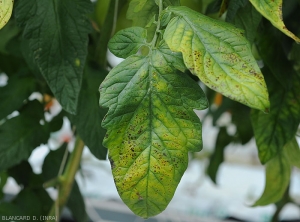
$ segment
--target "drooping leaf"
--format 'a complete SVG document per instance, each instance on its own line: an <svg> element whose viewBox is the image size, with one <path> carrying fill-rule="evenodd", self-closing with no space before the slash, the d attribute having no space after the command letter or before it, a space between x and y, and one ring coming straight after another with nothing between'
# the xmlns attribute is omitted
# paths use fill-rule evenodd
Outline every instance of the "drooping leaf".
<svg viewBox="0 0 300 222"><path fill-rule="evenodd" d="M285 156L281 153L276 156L272 158L269 162L266 163L266 170L265 168L266 173L265 188L263 193L259 199L255 202L253 206L262 206L274 203L280 200L283 196L289 184L290 180L291 170L291 166Z"/></svg>
<svg viewBox="0 0 300 222"><path fill-rule="evenodd" d="M78 133L86 145L94 156L99 159L106 159L107 150L102 144L105 134L105 130L101 126L101 122L107 112L108 111L102 108L99 108L99 94L98 89L101 82L103 81L107 74L107 70L100 69L96 66L91 64L86 65L82 88L80 93L78 106L78 110L77 115L69 115L71 121L76 127Z"/></svg>
<svg viewBox="0 0 300 222"><path fill-rule="evenodd" d="M131 28L124 29L120 31L113 36L109 42L108 46L111 52L118 57L125 58L131 55L136 54L141 46L146 45L147 31L146 29L139 27L129 27Z"/></svg>
<svg viewBox="0 0 300 222"><path fill-rule="evenodd" d="M24 187L26 187L30 184L31 176L33 173L32 168L28 161L22 161L22 162L8 169L7 171L10 177L14 178L16 182L20 185Z"/></svg>
<svg viewBox="0 0 300 222"><path fill-rule="evenodd" d="M263 72L267 83L270 96L271 105L269 114L265 114L252 109L251 118L256 142L259 152L260 161L264 164L265 163L274 157L279 153L281 153L284 146L287 143L295 136L300 120L300 97L298 91L300 87L300 78L295 72L292 77L292 85L290 89L286 90L282 86L273 76L267 68L264 68Z"/></svg>
<svg viewBox="0 0 300 222"><path fill-rule="evenodd" d="M12 13L13 6L14 0L1 0L0 3L0 29L4 26L6 25L10 18Z"/></svg>
<svg viewBox="0 0 300 222"><path fill-rule="evenodd" d="M29 40L29 45L34 55L34 59L36 64L43 75L54 94L65 110L71 113L75 113L77 105L82 78L83 69L87 52L88 35L91 26L86 15L91 11L92 5L91 1L85 0L52 0L54 1L42 0L38 1L32 0L26 1L18 1L16 7L16 18L21 27L23 27L23 37Z"/></svg>
<svg viewBox="0 0 300 222"><path fill-rule="evenodd" d="M19 163L23 160L28 159L31 153L35 148L41 144L46 143L49 137L49 133L44 126L40 124L40 118L37 118L43 115L43 106L36 101L28 103L28 105L21 112L19 116L13 118L6 121L4 124L0 125L0 170L6 169L14 165Z"/></svg>
<svg viewBox="0 0 300 222"><path fill-rule="evenodd" d="M256 9L259 12L267 19L277 28L285 34L293 39L297 42L300 43L300 39L287 29L282 19L282 0L249 0Z"/></svg>
<svg viewBox="0 0 300 222"><path fill-rule="evenodd" d="M232 137L229 135L228 135L226 127L221 127L218 134L216 141L214 153L211 156L209 161L210 161L207 169L207 173L213 182L216 183L216 178L219 167L222 162L223 162L224 158L224 151L226 146L232 141Z"/></svg>
<svg viewBox="0 0 300 222"><path fill-rule="evenodd" d="M232 115L232 123L235 124L236 128L235 140L241 143L241 144L245 144L249 142L252 137L253 139L253 131L250 116L250 108L238 103L235 103L234 106L232 106L230 110Z"/></svg>
<svg viewBox="0 0 300 222"><path fill-rule="evenodd" d="M134 55L129 57L110 72L100 87L100 106L109 107L108 113L102 123L103 127L108 130L103 143L109 150L109 156L116 186L122 199L134 213L144 218L156 215L164 210L172 198L179 182L187 166L188 160L188 151L198 151L202 148L201 129L201 124L193 109L204 109L207 105L204 93L198 85L186 75L177 71L165 58L164 52L158 48L154 50L146 57Z"/></svg>
<svg viewBox="0 0 300 222"><path fill-rule="evenodd" d="M257 32L257 29L262 17L252 5L247 1L235 0L229 2L228 10L226 18L226 21L230 22L236 26L238 28L245 30L245 36L249 41L251 44L254 40L255 36ZM232 14L235 12L234 16L229 13L230 11Z"/></svg>
<svg viewBox="0 0 300 222"><path fill-rule="evenodd" d="M163 37L172 51L178 52L182 52L184 61L186 66L194 75L198 76L201 81L209 87L232 99L254 108L266 111L269 107L269 102L267 90L263 76L255 60L252 55L249 42L245 39L241 30L236 28L229 24L209 18L190 9L185 7L168 7L167 11L173 12L177 17L173 18L167 27Z"/></svg>
<svg viewBox="0 0 300 222"><path fill-rule="evenodd" d="M8 80L8 84L4 87L0 87L0 120L4 118L10 114L14 111L18 109L24 104L24 100L28 99L29 96L34 92L35 86L35 81L32 77L24 76L14 76Z"/></svg>
<svg viewBox="0 0 300 222"><path fill-rule="evenodd" d="M287 159L292 166L296 166L296 167L300 168L300 151L299 146L296 139L294 138L284 146L284 152L287 158Z"/></svg>

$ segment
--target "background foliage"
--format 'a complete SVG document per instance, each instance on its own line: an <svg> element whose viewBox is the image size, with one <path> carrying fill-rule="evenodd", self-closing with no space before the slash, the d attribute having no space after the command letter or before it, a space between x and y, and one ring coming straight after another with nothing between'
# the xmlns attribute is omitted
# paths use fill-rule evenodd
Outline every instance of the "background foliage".
<svg viewBox="0 0 300 222"><path fill-rule="evenodd" d="M12 16L8 22L8 17L0 17L0 27L4 26L0 31L0 73L8 78L7 84L0 87L0 188L4 187L8 177L12 177L23 188L11 201L5 201L3 192L0 193L0 215L48 215L53 205L53 201L44 187L51 186L58 187L63 185L65 180L71 169L77 170L77 166L61 165L63 158L68 155L67 144L52 148L44 161L41 174L35 174L27 161L33 150L43 143L47 145L50 135L61 128L65 116L71 121L75 137L83 142L98 159L106 159L107 150L102 144L106 131L101 126L101 122L107 112L103 107L99 108L99 87L107 75L110 67L106 60L107 45L117 56L124 57L136 53L140 46L147 43L142 37L146 37L149 43L155 34L158 9L156 2L147 0L109 1L99 0L93 3L88 0L58 0L51 1L17 0L13 7ZM280 0L275 1L237 0L165 0L163 6L183 4L202 14L218 20L222 20L244 30L244 35L251 45L252 53L260 65L267 87L271 104L268 114L248 107L232 100L208 88L203 87L209 103L207 115L212 116L214 125L223 113L229 113L236 130L234 135L228 134L227 126L219 127L219 131L206 173L214 182L227 145L231 143L245 144L255 137L261 163L266 165L266 183L265 190L261 197L254 205L264 205L276 203L277 209L273 220L276 221L279 212L286 203L295 201L289 196L288 189L292 167L299 167L300 159L299 147L295 139L300 120L300 100L298 90L300 82L300 46L296 43L300 34L300 1L283 1L282 12L284 23L280 20L281 14ZM115 32L133 26L137 26L147 29L147 38L143 29L133 29L137 36L141 37L142 44L131 43L132 48L120 55L113 47L119 40L114 38L108 43ZM70 192L69 200L65 199L65 203L77 221L87 221L83 198L75 181ZM52 119L46 118L45 113L49 112L54 99L58 100L64 109ZM179 61L175 67L197 82L198 80ZM0 2L0 10L2 14L12 9L12 2L5 1ZM32 99L32 93L39 93L37 99ZM172 27L168 26L166 35L170 35ZM169 9L174 13L180 14L185 12ZM69 159L76 159L76 155L70 154ZM9 8L1 5L9 2ZM165 27L169 22L161 23Z"/></svg>

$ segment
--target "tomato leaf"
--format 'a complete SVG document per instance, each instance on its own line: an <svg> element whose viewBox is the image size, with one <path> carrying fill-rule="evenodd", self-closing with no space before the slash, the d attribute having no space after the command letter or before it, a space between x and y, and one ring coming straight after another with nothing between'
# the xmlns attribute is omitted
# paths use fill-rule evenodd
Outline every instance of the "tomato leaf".
<svg viewBox="0 0 300 222"><path fill-rule="evenodd" d="M252 109L251 118L257 146L259 151L259 156L260 160L263 164L282 152L284 145L290 141L295 136L300 120L300 97L298 91L300 87L300 78L295 72L292 78L292 82L293 84L291 88L286 90L273 76L267 68L264 68L263 72L267 82L271 101L270 114L265 114Z"/></svg>
<svg viewBox="0 0 300 222"><path fill-rule="evenodd" d="M147 57L134 55L129 57L110 72L100 87L100 106L109 107L108 113L102 124L107 131L103 144L108 148L114 179L119 193L122 199L134 213L144 218L156 215L164 210L172 198L179 182L188 164L188 151L198 151L202 148L201 122L192 109L206 109L207 102L204 94L200 87L191 79L171 66L165 58L164 51L159 48L151 51Z"/></svg>
<svg viewBox="0 0 300 222"><path fill-rule="evenodd" d="M146 29L139 27L131 27L122 30L115 34L111 40L109 42L108 46L111 52L118 57L123 58L125 58L131 55L136 54L141 46L146 45L147 31Z"/></svg>
<svg viewBox="0 0 300 222"><path fill-rule="evenodd" d="M77 115L68 115L71 121L76 127L77 132L91 152L96 158L101 159L106 159L107 150L102 144L103 138L104 140L105 130L101 126L101 121L104 117L107 111L101 107L99 110L99 94L98 89L100 84L104 79L108 72L104 70L93 64L87 63L85 70L82 87L80 93L77 111Z"/></svg>
<svg viewBox="0 0 300 222"><path fill-rule="evenodd" d="M7 169L7 168L19 163L23 160L28 159L32 151L38 146L43 143L47 143L49 136L49 132L39 123L40 119L39 117L43 114L43 106L36 101L27 104L27 109L18 116L11 119L7 120L4 124L0 125L0 170Z"/></svg>
<svg viewBox="0 0 300 222"><path fill-rule="evenodd" d="M245 30L245 36L249 41L251 43L253 42L257 32L257 29L262 17L251 4L247 1L236 0L234 1L230 1L229 3L228 10L226 18L226 21L230 22L236 26L238 28ZM236 12L234 16L228 13L230 12L233 14L236 9Z"/></svg>
<svg viewBox="0 0 300 222"><path fill-rule="evenodd" d="M16 18L18 22L23 28L23 37L29 40L29 45L31 50L34 54L34 60L54 94L65 110L71 113L76 113L77 103L82 79L83 69L87 53L88 34L91 30L91 26L86 14L92 10L92 3L87 0L52 0L54 1L42 0L38 1L32 0L27 1L18 1L16 7Z"/></svg>
<svg viewBox="0 0 300 222"><path fill-rule="evenodd" d="M24 76L25 77L19 76L15 76L10 78L7 85L3 87L0 87L0 120L6 117L14 111L18 109L24 104L24 100L28 99L28 98L32 92L33 94L35 87L35 81L32 77Z"/></svg>
<svg viewBox="0 0 300 222"><path fill-rule="evenodd" d="M296 166L296 167L300 168L300 151L299 146L296 139L294 138L284 146L284 152L289 162L292 166Z"/></svg>
<svg viewBox="0 0 300 222"><path fill-rule="evenodd" d="M291 167L288 161L285 156L286 155L279 154L278 155L271 159L266 165L266 177L265 188L263 193L259 199L255 202L253 206L262 206L274 203L280 200L284 194L289 184L290 180L291 171Z"/></svg>
<svg viewBox="0 0 300 222"><path fill-rule="evenodd" d="M0 3L0 29L6 25L10 18L12 13L13 6L14 0L1 0Z"/></svg>
<svg viewBox="0 0 300 222"><path fill-rule="evenodd" d="M229 135L228 135L226 127L221 127L218 134L215 145L215 149L213 153L210 157L209 164L207 169L207 173L208 175L215 184L216 182L216 178L219 167L224 160L224 151L227 145L232 141L232 137Z"/></svg>
<svg viewBox="0 0 300 222"><path fill-rule="evenodd" d="M277 28L285 34L293 39L297 42L300 43L300 39L287 29L282 19L282 0L271 0L273 1L267 0L249 0L256 9L259 12L267 19Z"/></svg>
<svg viewBox="0 0 300 222"><path fill-rule="evenodd" d="M249 42L245 39L241 30L236 28L229 24L212 19L185 7L168 7L167 11L173 12L178 17L174 17L168 25L164 34L164 39L172 51L178 52L182 52L185 65L194 75L198 76L201 81L209 87L232 99L254 108L267 111L269 107L269 102L267 90L263 76L255 60L252 55Z"/></svg>

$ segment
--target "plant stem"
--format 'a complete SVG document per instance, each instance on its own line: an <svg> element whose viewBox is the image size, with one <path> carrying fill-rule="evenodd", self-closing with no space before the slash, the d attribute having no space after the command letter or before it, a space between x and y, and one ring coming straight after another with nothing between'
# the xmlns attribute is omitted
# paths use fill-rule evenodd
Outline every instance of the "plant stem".
<svg viewBox="0 0 300 222"><path fill-rule="evenodd" d="M151 42L152 49L154 46L155 48L155 46L157 42L158 37L160 28L160 17L161 13L163 10L163 5L162 0L159 0L159 13L158 17L156 30L153 38Z"/></svg>
<svg viewBox="0 0 300 222"><path fill-rule="evenodd" d="M75 176L79 166L84 146L83 142L79 136L78 137L77 135L74 149L69 159L65 170L63 174L60 178L60 183L58 187L58 196L49 213L48 216L55 216L60 217L60 213L63 208L67 202L68 199L74 182ZM46 222L54 222L50 220L49 220Z"/></svg>

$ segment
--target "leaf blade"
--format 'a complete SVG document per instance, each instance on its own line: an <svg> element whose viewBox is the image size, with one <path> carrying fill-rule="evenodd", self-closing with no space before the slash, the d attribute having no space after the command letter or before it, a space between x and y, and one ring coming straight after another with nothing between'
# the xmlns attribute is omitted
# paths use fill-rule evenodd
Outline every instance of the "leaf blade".
<svg viewBox="0 0 300 222"><path fill-rule="evenodd" d="M0 29L1 29L6 25L10 18L12 13L13 5L14 1L12 0L2 0L0 3Z"/></svg>
<svg viewBox="0 0 300 222"><path fill-rule="evenodd" d="M202 145L201 132L201 124L193 109L204 109L208 104L200 87L188 77L172 68L164 58L163 52L158 49L152 51L151 56L145 57L133 55L129 57L111 71L101 85L100 90L100 105L110 108L102 124L108 131L103 143L109 150L109 156L116 185L122 199L135 214L145 218L156 215L165 209L172 197L183 173L187 166L187 151L199 151Z"/></svg>
<svg viewBox="0 0 300 222"><path fill-rule="evenodd" d="M293 39L298 43L300 43L300 39L291 32L286 28L282 18L282 0L272 0L274 1L266 0L250 0L250 1L255 8L278 29L285 34Z"/></svg>
<svg viewBox="0 0 300 222"><path fill-rule="evenodd" d="M284 155L279 154L269 161L266 165L266 182L264 191L260 198L255 202L253 206L262 206L274 203L280 200L284 194L289 184L290 180L291 171L291 167Z"/></svg>
<svg viewBox="0 0 300 222"><path fill-rule="evenodd" d="M248 42L243 36L240 30L228 24L207 17L185 7L168 7L167 11L172 12L179 17L173 18L167 27L163 37L172 51L178 52L182 52L185 64L190 71L195 75L199 77L201 81L209 87L232 99L254 108L266 111L269 107L269 103L267 90L263 76L255 60L252 55L250 46Z"/></svg>
<svg viewBox="0 0 300 222"><path fill-rule="evenodd" d="M108 44L108 46L111 52L118 57L123 58L125 58L138 52L139 48L144 45L146 45L147 31L146 29L139 27L131 27L118 31L110 40Z"/></svg>
<svg viewBox="0 0 300 222"><path fill-rule="evenodd" d="M256 142L259 152L260 162L265 163L274 157L279 153L281 153L284 146L287 143L295 136L300 120L298 113L300 112L300 98L297 91L299 87L299 77L296 72L292 76L292 85L289 89L285 89L273 76L267 68L264 68L264 75L268 84L268 87L271 103L270 113L267 115L252 109L251 118Z"/></svg>
<svg viewBox="0 0 300 222"><path fill-rule="evenodd" d="M28 1L18 1L16 8L16 17L17 21L23 28L23 37L29 40L29 44L30 48L33 53L35 62L43 75L54 94L65 110L74 114L76 111L83 70L87 53L88 34L91 26L87 18L86 14L90 12L92 5L90 1L82 0L73 1L69 0L57 1L58 0L50 1L45 0L39 1L30 0Z"/></svg>

